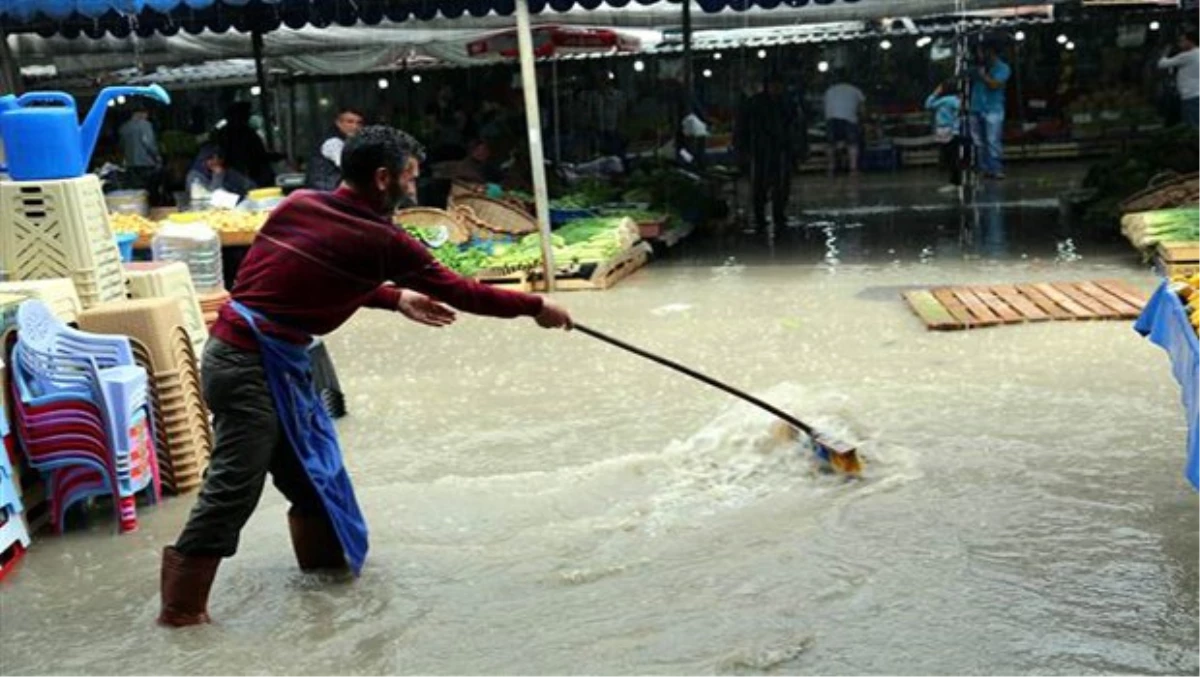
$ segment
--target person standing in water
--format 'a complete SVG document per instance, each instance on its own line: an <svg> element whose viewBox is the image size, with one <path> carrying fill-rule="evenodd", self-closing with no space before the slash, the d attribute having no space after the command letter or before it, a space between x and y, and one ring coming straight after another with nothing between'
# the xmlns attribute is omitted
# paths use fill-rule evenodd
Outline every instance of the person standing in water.
<svg viewBox="0 0 1200 677"><path fill-rule="evenodd" d="M949 184L943 187L944 193L956 189L962 184L960 124L961 101L953 79L939 85L930 95L925 102L925 108L934 114L933 128L935 140L939 145L941 163L949 172Z"/></svg>
<svg viewBox="0 0 1200 677"><path fill-rule="evenodd" d="M985 178L998 179L1005 178L1003 163L1003 133L1006 101L1005 90L1012 71L1009 65L1000 58L998 47L992 42L985 42L979 48L977 54L978 66L973 75L970 90L970 111L971 133L978 168Z"/></svg>
<svg viewBox="0 0 1200 677"><path fill-rule="evenodd" d="M343 183L334 192L300 191L288 197L268 218L243 262L230 299L221 310L205 350L203 391L213 415L215 443L199 497L177 542L162 551L160 624L177 627L209 622L208 597L221 559L236 554L240 532L258 504L268 473L289 502L288 521L295 556L301 571L361 569L367 550L367 529L342 459L335 430L312 385L311 363L307 348L313 337L333 331L363 307L398 311L412 321L435 327L450 325L456 318L453 309L500 318L533 317L542 328L572 328L568 311L540 296L496 289L458 275L437 263L423 245L392 224L391 216L398 202L414 193L421 149L413 138L391 127L369 126L348 140L342 154Z"/></svg>

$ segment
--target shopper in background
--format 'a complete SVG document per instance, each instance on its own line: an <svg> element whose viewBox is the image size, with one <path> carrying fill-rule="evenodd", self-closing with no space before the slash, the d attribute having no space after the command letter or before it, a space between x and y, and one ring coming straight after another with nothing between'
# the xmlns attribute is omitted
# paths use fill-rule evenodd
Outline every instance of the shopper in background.
<svg viewBox="0 0 1200 677"><path fill-rule="evenodd" d="M346 140L358 133L364 124L365 116L355 108L343 107L339 111L327 136L318 147L310 159L307 167L305 185L311 189L329 191L335 190L341 182L341 157Z"/></svg>
<svg viewBox="0 0 1200 677"><path fill-rule="evenodd" d="M956 85L952 79L941 84L930 94L925 103L925 108L934 113L933 130L935 141L939 144L941 164L949 171L950 183L941 189L945 192L957 189L961 184L961 154L960 123L961 101Z"/></svg>
<svg viewBox="0 0 1200 677"><path fill-rule="evenodd" d="M831 177L836 173L838 149L845 145L850 174L857 174L858 169L861 134L860 120L865 106L865 95L859 88L839 78L839 81L827 89L824 95L824 112L827 130L828 150L828 173Z"/></svg>
<svg viewBox="0 0 1200 677"><path fill-rule="evenodd" d="M1003 131L1005 119L1005 89L1011 74L1010 66L1000 58L996 43L986 41L980 44L977 53L977 69L972 75L970 103L971 136L979 170L985 178L1001 179L1005 177L1003 169Z"/></svg>
<svg viewBox="0 0 1200 677"><path fill-rule="evenodd" d="M148 191L151 201L155 202L162 179L163 160L159 150L155 132L152 124L149 119L149 110L142 104L136 104L131 117L119 129L118 134L126 168L131 185Z"/></svg>
<svg viewBox="0 0 1200 677"><path fill-rule="evenodd" d="M798 118L796 108L787 97L782 76L773 71L765 78L762 90L745 101L739 114L735 135L735 147L742 165L750 168L755 231L760 232L766 229L766 202L771 201L774 227L778 229L785 225L791 185L791 175L795 159L793 145L794 133Z"/></svg>
<svg viewBox="0 0 1200 677"><path fill-rule="evenodd" d="M1188 27L1178 38L1178 51L1173 57L1165 53L1158 63L1160 69L1175 69L1176 87L1180 100L1180 109L1183 122L1195 129L1200 127L1200 52L1197 48L1198 44L1197 29Z"/></svg>
<svg viewBox="0 0 1200 677"><path fill-rule="evenodd" d="M218 189L233 193L243 197L257 186L251 180L237 170L228 168L219 148L214 144L206 144L200 149L185 178L185 188L189 195L198 195L210 194Z"/></svg>
<svg viewBox="0 0 1200 677"><path fill-rule="evenodd" d="M259 186L274 186L274 171L271 166L271 157L258 133L254 130L250 123L252 108L249 102L242 101L232 104L227 108L224 123L213 135L228 166L244 174Z"/></svg>
<svg viewBox="0 0 1200 677"><path fill-rule="evenodd" d="M571 328L569 313L549 299L525 293L503 290L458 275L436 262L425 246L391 223L396 204L414 194L421 150L413 138L390 127L368 126L347 141L343 154L343 184L334 192L300 191L291 195L270 214L242 265L231 298L221 310L205 349L203 390L212 412L215 443L200 493L178 540L162 554L160 625L185 626L210 622L207 601L220 560L236 554L240 533L257 506L268 475L290 504L287 516L296 561L302 571L360 571L367 552L367 529L344 464L335 430L312 385L312 361L307 348L313 336L333 332L363 306L397 312L418 323L441 328L457 318L446 304L464 312L500 318L532 317L543 328Z"/></svg>

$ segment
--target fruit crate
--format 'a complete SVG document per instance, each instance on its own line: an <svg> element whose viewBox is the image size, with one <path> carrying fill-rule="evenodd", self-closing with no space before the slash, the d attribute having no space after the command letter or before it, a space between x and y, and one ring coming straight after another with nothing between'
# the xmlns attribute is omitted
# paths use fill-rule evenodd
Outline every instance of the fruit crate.
<svg viewBox="0 0 1200 677"><path fill-rule="evenodd" d="M1159 275L1166 278L1185 277L1200 272L1200 244L1193 242L1169 242L1158 244L1155 254L1155 266Z"/></svg>

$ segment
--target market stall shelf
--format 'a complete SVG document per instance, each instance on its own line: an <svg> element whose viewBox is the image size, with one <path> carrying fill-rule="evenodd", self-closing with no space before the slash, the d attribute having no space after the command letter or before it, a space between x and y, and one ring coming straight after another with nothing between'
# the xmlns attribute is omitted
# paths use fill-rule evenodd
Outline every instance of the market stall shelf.
<svg viewBox="0 0 1200 677"><path fill-rule="evenodd" d="M1163 282L1152 296L1134 326L1135 330L1166 351L1170 358L1173 373L1181 388L1182 401L1187 415L1188 429L1186 452L1185 476L1194 489L1200 489L1200 387L1195 376L1200 366L1200 347L1195 330L1190 324L1183 304L1167 282Z"/></svg>
<svg viewBox="0 0 1200 677"><path fill-rule="evenodd" d="M1159 275L1168 278L1191 275L1200 271L1200 243L1194 242L1164 242L1158 244L1156 249L1155 266Z"/></svg>
<svg viewBox="0 0 1200 677"><path fill-rule="evenodd" d="M1120 280L1100 280L1096 281L945 287L909 291L902 295L914 312L930 330L947 331L1011 324L1057 320L1108 320L1131 319L1137 317L1145 303L1144 296Z"/></svg>

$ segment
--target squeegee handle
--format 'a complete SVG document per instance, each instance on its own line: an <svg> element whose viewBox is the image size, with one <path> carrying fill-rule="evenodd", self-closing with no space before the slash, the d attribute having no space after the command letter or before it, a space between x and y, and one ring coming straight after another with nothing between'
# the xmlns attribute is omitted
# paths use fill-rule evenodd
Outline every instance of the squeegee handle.
<svg viewBox="0 0 1200 677"><path fill-rule="evenodd" d="M751 395L683 365L632 345L576 322L573 326L574 330L672 369L743 400L772 414L812 437L814 433L811 427L789 414Z"/></svg>

